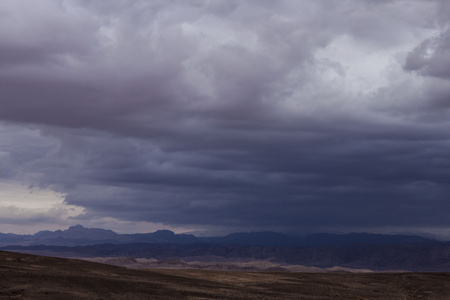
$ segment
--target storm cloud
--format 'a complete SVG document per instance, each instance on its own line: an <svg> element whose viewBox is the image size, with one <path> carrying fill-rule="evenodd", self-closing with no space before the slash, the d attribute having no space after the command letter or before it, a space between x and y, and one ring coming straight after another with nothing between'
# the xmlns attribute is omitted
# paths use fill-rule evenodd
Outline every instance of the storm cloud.
<svg viewBox="0 0 450 300"><path fill-rule="evenodd" d="M2 1L0 10L0 180L36 187L64 195L63 207L79 208L79 214L66 214L64 220L49 212L48 217L55 226L80 223L114 227L114 223L159 224L163 227L203 231L233 231L268 230L298 232L329 231L417 232L437 234L449 226L450 138L450 6L444 1L289 1L231 1L227 0L151 1L127 0L110 2L82 0L15 1ZM23 225L43 221L23 217Z"/></svg>

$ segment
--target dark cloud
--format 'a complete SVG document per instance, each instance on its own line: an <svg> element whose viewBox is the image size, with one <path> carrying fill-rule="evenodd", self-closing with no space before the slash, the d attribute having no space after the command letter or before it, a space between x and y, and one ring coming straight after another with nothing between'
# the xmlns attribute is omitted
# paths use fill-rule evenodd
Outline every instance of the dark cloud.
<svg viewBox="0 0 450 300"><path fill-rule="evenodd" d="M421 74L427 76L431 76L446 79L450 79L450 73L449 69L450 63L450 30L442 33L437 37L427 39L417 46L406 58L405 69L411 71L417 71Z"/></svg>
<svg viewBox="0 0 450 300"><path fill-rule="evenodd" d="M172 226L216 227L231 230L272 230L295 231L330 230L380 230L387 227L408 230L448 226L446 198L450 173L448 119L447 105L450 93L447 87L448 33L442 26L430 27L434 18L444 22L439 10L441 3L432 1L164 1L75 1L46 1L43 8L20 2L8 2L0 11L9 16L0 22L11 31L0 30L0 118L3 122L0 161L2 177L50 189L65 194L66 203L86 208L86 214L73 217L86 221L101 218L139 222L157 222Z"/></svg>

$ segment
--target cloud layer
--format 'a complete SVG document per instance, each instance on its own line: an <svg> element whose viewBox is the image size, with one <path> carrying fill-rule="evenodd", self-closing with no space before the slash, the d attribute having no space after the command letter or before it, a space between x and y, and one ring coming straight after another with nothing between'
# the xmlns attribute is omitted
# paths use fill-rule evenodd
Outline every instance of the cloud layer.
<svg viewBox="0 0 450 300"><path fill-rule="evenodd" d="M377 231L395 228L407 231L420 231L424 228L442 228L450 225L447 217L450 171L449 147L450 61L449 5L444 1L213 1L201 0L179 1L55 1L37 3L26 1L5 1L0 4L0 179L49 189L65 195L66 204L84 208L85 214L73 217L75 222L109 219L125 222L150 222L195 229L308 231L323 230Z"/></svg>

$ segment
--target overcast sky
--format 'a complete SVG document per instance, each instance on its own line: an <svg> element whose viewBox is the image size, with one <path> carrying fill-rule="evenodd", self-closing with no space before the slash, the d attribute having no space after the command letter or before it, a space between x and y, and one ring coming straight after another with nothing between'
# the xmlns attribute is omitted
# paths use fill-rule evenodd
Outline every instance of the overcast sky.
<svg viewBox="0 0 450 300"><path fill-rule="evenodd" d="M93 0L2 0L0 4L0 232L31 233L44 229L63 229L75 224L112 229L118 232L149 232L165 228L180 232L225 233L235 231L326 232L399 232L433 234L450 239L450 44L450 1L441 0L283 0L120 0L111 1Z"/></svg>

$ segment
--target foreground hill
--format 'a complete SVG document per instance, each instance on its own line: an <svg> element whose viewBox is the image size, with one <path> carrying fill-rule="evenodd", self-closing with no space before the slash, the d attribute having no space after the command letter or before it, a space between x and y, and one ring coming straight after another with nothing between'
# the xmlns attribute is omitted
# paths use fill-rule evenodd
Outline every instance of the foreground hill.
<svg viewBox="0 0 450 300"><path fill-rule="evenodd" d="M0 251L0 299L206 299L357 299L426 299L437 300L450 299L450 273L380 273L366 274L267 272L254 273L250 272L228 272L197 270L134 270L83 261L30 255Z"/></svg>

